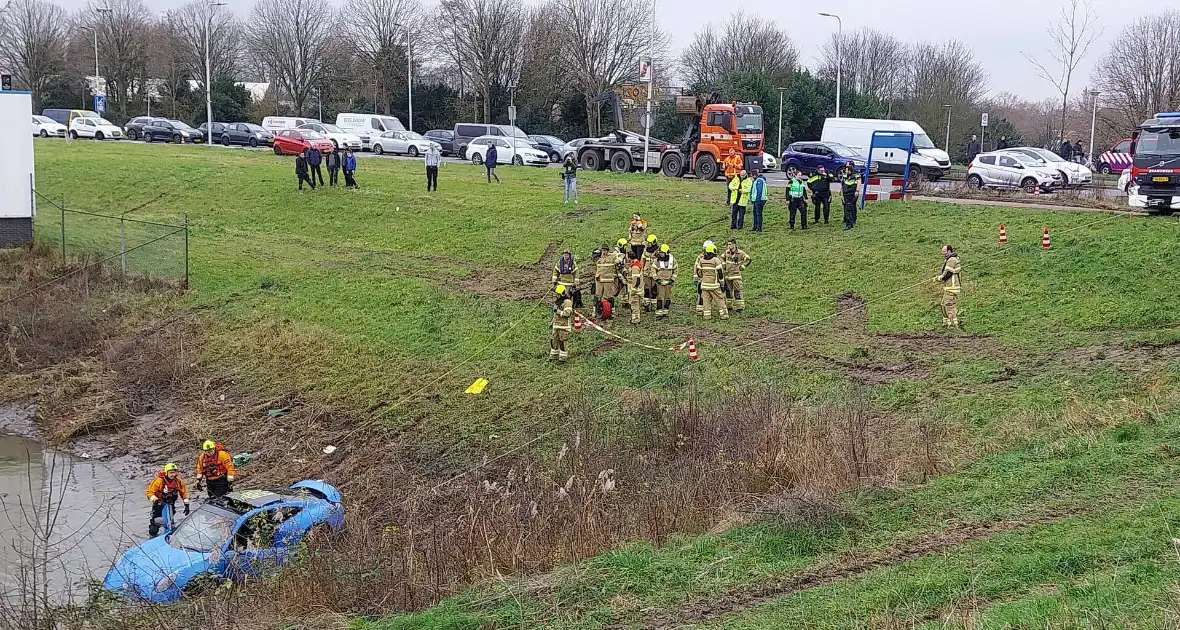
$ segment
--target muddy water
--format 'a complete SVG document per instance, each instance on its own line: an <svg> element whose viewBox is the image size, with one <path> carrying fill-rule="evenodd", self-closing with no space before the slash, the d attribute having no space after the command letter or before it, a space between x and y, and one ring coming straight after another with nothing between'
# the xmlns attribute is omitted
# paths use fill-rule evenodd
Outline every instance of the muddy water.
<svg viewBox="0 0 1180 630"><path fill-rule="evenodd" d="M85 594L85 580L101 579L120 551L146 537L147 510L140 485L147 482L141 472L129 472L127 463L109 463L46 447L37 440L28 409L0 408L0 595L7 601L21 592L47 592L54 601L60 602Z"/></svg>

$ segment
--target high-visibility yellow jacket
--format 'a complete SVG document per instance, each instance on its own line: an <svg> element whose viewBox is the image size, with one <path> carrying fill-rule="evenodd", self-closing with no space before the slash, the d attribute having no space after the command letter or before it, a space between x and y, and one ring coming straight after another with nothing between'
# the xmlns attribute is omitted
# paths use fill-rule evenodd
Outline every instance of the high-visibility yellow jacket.
<svg viewBox="0 0 1180 630"><path fill-rule="evenodd" d="M753 178L747 177L742 180L740 187L740 195L737 204L742 207L747 207L749 204L753 182Z"/></svg>
<svg viewBox="0 0 1180 630"><path fill-rule="evenodd" d="M729 202L731 206L739 201L742 182L738 177L734 177L728 182L729 198Z"/></svg>

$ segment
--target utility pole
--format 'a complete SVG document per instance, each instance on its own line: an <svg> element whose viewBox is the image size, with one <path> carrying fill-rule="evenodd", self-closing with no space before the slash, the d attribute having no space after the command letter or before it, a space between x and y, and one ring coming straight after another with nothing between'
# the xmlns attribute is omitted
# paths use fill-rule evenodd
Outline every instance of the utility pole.
<svg viewBox="0 0 1180 630"><path fill-rule="evenodd" d="M652 105L654 74L654 70L651 65L652 61L652 46L656 25L656 0L652 0L650 20L650 32L648 52L646 60L646 73L643 69L644 59L640 61L641 65L640 80L647 80L647 93L646 110L644 118L644 144L642 172L647 174L648 166L648 155L650 147L650 133L652 121Z"/></svg>
<svg viewBox="0 0 1180 630"><path fill-rule="evenodd" d="M206 92L207 135L206 142L208 146L213 144L213 126L211 95L211 65L210 36L212 16L215 9L220 6L225 6L226 2L215 1L207 2L206 11L206 19L204 37Z"/></svg>
<svg viewBox="0 0 1180 630"><path fill-rule="evenodd" d="M949 142L951 126L951 114L953 109L952 105L945 105L944 103L943 107L947 109L947 116L946 137L944 150L948 155L948 158L950 154L949 147Z"/></svg>
<svg viewBox="0 0 1180 630"><path fill-rule="evenodd" d="M789 88L779 87L777 89L780 95L778 129L778 155L775 155L776 159L781 159L783 151L783 139L782 135L783 121L784 92Z"/></svg>
<svg viewBox="0 0 1180 630"><path fill-rule="evenodd" d="M1094 143L1095 141L1096 113L1097 111L1097 99L1102 92L1095 90L1090 92L1093 98L1092 113L1092 119L1089 150L1090 164L1092 169L1096 166L1095 158L1096 153Z"/></svg>
<svg viewBox="0 0 1180 630"><path fill-rule="evenodd" d="M835 18L838 23L837 48L837 69L836 92L835 117L839 118L841 109L841 93L842 71L842 20L838 15L827 13L819 13L819 15L824 17Z"/></svg>
<svg viewBox="0 0 1180 630"><path fill-rule="evenodd" d="M412 86L413 79L412 72L412 47L410 29L401 23L395 23L396 26L402 29L405 37L407 61L408 123L407 129L413 132L413 117Z"/></svg>

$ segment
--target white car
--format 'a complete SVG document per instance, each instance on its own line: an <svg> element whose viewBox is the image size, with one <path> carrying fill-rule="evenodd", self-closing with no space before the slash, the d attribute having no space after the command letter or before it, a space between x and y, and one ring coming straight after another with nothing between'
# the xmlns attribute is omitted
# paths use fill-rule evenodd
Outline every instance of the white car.
<svg viewBox="0 0 1180 630"><path fill-rule="evenodd" d="M372 152L378 155L386 153L397 154L406 154L415 157L426 152L428 148L433 147L438 148L441 152L441 145L424 137L420 134L410 131L387 131L374 138L371 143Z"/></svg>
<svg viewBox="0 0 1180 630"><path fill-rule="evenodd" d="M779 170L779 162L773 155L763 152L763 171Z"/></svg>
<svg viewBox="0 0 1180 630"><path fill-rule="evenodd" d="M497 148L497 164L503 164L547 166L550 160L547 153L535 148L526 137L513 138L502 136L481 136L471 140L467 147L467 154L473 164L483 164L489 145L495 144Z"/></svg>
<svg viewBox="0 0 1180 630"><path fill-rule="evenodd" d="M968 168L967 185L972 188L1018 188L1032 194L1039 188L1045 192L1061 185L1062 177L1057 170L1049 166L1042 160L1033 158L1025 154L1007 150L979 154L973 159Z"/></svg>
<svg viewBox="0 0 1180 630"><path fill-rule="evenodd" d="M356 151L362 150L362 140L358 135L347 132L334 125L317 122L308 122L298 126L297 129L319 132L329 139L336 149L352 149Z"/></svg>
<svg viewBox="0 0 1180 630"><path fill-rule="evenodd" d="M1044 162L1046 165L1059 171L1063 175L1062 186L1079 186L1088 185L1093 182L1093 172L1087 166L1066 160L1052 151L1031 147L1019 147L1007 150L1024 154Z"/></svg>
<svg viewBox="0 0 1180 630"><path fill-rule="evenodd" d="M117 140L124 138L122 130L105 119L100 117L76 117L70 123L69 132L70 138L92 138L96 140L112 139Z"/></svg>
<svg viewBox="0 0 1180 630"><path fill-rule="evenodd" d="M68 131L65 125L63 125L45 116L32 115L32 132L34 136L47 137L54 136L61 137L65 137Z"/></svg>

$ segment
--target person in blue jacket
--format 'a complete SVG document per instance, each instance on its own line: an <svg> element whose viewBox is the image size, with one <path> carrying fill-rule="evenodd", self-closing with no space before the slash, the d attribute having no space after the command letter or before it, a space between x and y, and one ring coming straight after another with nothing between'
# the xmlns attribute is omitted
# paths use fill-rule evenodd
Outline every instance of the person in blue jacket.
<svg viewBox="0 0 1180 630"><path fill-rule="evenodd" d="M343 162L343 171L347 188L352 189L358 188L355 180L356 158L352 150L348 149L345 154Z"/></svg>
<svg viewBox="0 0 1180 630"><path fill-rule="evenodd" d="M753 210L753 225L751 231L758 232L763 232L763 209L768 197L768 187L765 179L760 171L756 171L751 189L750 198Z"/></svg>
<svg viewBox="0 0 1180 630"><path fill-rule="evenodd" d="M495 178L497 183L501 183L495 171L498 159L498 150L496 144L490 143L484 159L484 164L486 168L487 178L487 183L490 185L492 178Z"/></svg>

